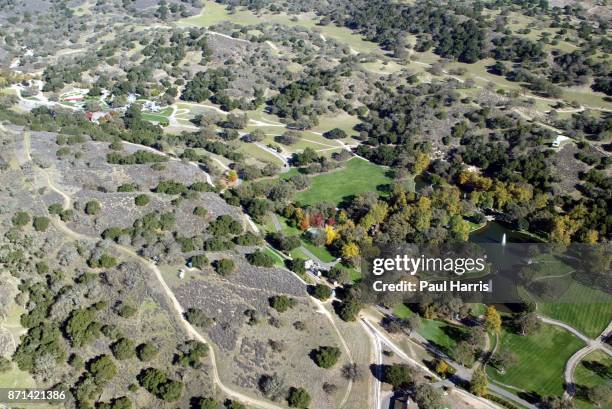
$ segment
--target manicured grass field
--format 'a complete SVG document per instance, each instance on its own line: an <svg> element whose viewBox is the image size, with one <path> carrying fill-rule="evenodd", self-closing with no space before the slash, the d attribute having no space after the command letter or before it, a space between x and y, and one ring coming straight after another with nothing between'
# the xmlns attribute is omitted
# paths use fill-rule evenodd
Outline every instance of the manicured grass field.
<svg viewBox="0 0 612 409"><path fill-rule="evenodd" d="M162 123L168 123L169 121L167 116L160 115L151 113L144 112L141 114L143 119L150 121Z"/></svg>
<svg viewBox="0 0 612 409"><path fill-rule="evenodd" d="M563 373L566 361L578 350L584 346L583 342L563 329L548 325L542 325L538 332L528 337L506 332L501 332L499 350L508 349L518 356L518 364L512 367L507 368L506 373L502 375L494 368L488 366L488 373L490 378L499 382L530 392L534 392L542 396L559 395L563 394Z"/></svg>
<svg viewBox="0 0 612 409"><path fill-rule="evenodd" d="M610 385L612 381L612 357L600 351L595 351L583 358L576 368L574 375L575 382L579 391L585 390L582 388L591 388L599 385L606 384ZM596 408L593 404L587 400L583 393L577 393L575 401L579 408Z"/></svg>
<svg viewBox="0 0 612 409"><path fill-rule="evenodd" d="M313 244L306 240L302 240L303 246L312 253L323 262L333 262L336 258L328 252L326 248L317 246Z"/></svg>
<svg viewBox="0 0 612 409"><path fill-rule="evenodd" d="M347 162L345 169L339 170L316 176L311 178L311 186L308 190L299 193L295 198L303 204L311 204L324 202L336 204L340 203L345 199L367 191L379 191L381 186L392 183L392 179L386 175L386 170L379 166L358 158L353 158Z"/></svg>
<svg viewBox="0 0 612 409"><path fill-rule="evenodd" d="M454 356L454 351L458 343L463 337L467 335L467 329L436 320L421 319L421 325L418 332L435 347L452 357Z"/></svg>
<svg viewBox="0 0 612 409"><path fill-rule="evenodd" d="M578 283L573 283L569 289L560 299L553 303L538 303L538 309L540 313L550 317L564 322L580 330L590 337L595 338L604 330L612 318L612 303L609 295L597 290L589 288Z"/></svg>

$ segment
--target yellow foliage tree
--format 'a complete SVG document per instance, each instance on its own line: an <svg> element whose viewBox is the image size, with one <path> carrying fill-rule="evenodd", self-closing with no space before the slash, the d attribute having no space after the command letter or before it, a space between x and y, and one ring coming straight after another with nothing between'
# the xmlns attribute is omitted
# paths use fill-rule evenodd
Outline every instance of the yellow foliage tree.
<svg viewBox="0 0 612 409"><path fill-rule="evenodd" d="M344 245L341 250L342 257L349 260L353 260L359 256L360 252L359 248L357 244L351 242Z"/></svg>
<svg viewBox="0 0 612 409"><path fill-rule="evenodd" d="M338 232L334 229L334 227L330 225L326 225L325 228L326 241L326 245L329 245L333 243L338 237L339 236Z"/></svg>
<svg viewBox="0 0 612 409"><path fill-rule="evenodd" d="M497 333L501 332L501 317L499 313L494 306L488 306L485 313L485 328L489 331Z"/></svg>

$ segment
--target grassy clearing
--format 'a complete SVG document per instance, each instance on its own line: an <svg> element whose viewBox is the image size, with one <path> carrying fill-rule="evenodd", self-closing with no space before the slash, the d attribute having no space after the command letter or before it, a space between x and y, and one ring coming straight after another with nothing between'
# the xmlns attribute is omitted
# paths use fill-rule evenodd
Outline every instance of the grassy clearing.
<svg viewBox="0 0 612 409"><path fill-rule="evenodd" d="M393 312L396 317L403 319L407 318L413 314L411 310L404 304L402 303L394 307Z"/></svg>
<svg viewBox="0 0 612 409"><path fill-rule="evenodd" d="M490 378L497 381L529 392L533 392L542 396L559 395L563 394L563 373L566 361L578 350L584 346L583 342L566 331L549 325L542 325L538 332L529 336L522 336L504 331L501 335L498 350L510 350L518 356L519 363L512 367L508 368L505 374L500 374L495 368L489 367L488 372Z"/></svg>
<svg viewBox="0 0 612 409"><path fill-rule="evenodd" d="M161 124L168 124L169 120L167 116L160 115L151 113L144 112L141 114L142 118L148 121L155 122L157 122Z"/></svg>
<svg viewBox="0 0 612 409"><path fill-rule="evenodd" d="M372 62L365 62L360 64L364 69L371 72L376 74L389 75L400 71L406 67L403 66L394 61L374 61Z"/></svg>
<svg viewBox="0 0 612 409"><path fill-rule="evenodd" d="M324 262L333 262L337 258L331 255L327 249L323 247L319 247L313 244L306 240L303 240L302 243L304 247L312 253L318 258Z"/></svg>
<svg viewBox="0 0 612 409"><path fill-rule="evenodd" d="M23 308L13 303L12 302L5 312L6 315L0 314L0 333L9 334L17 344L18 344L20 336L27 331L21 326L20 317L25 311ZM6 388L11 387L25 388L30 387L35 387L36 383L29 373L19 370L16 364L13 364L13 368L6 372L0 374L0 387Z"/></svg>
<svg viewBox="0 0 612 409"><path fill-rule="evenodd" d="M587 388L592 388L599 385L606 384L610 385L612 377L612 357L600 351L595 351L583 358L576 368L574 375L578 391L575 401L578 407L586 409L595 408L593 404L588 401L584 395L583 390Z"/></svg>
<svg viewBox="0 0 612 409"><path fill-rule="evenodd" d="M360 35L353 33L350 29L343 27L339 27L331 24L324 26L317 25L318 18L313 13L291 16L283 13L273 14L264 14L258 16L248 10L238 10L234 13L229 13L223 5L210 1L205 1L201 14L181 20L179 23L181 25L209 27L224 21L229 21L235 24L244 25L254 25L262 23L280 24L293 27L300 26L309 29L315 29L321 33L325 38L331 38L350 47L359 52L368 53L374 52L383 53L377 44L362 39Z"/></svg>
<svg viewBox="0 0 612 409"><path fill-rule="evenodd" d="M296 199L304 204L311 204L324 202L338 204L351 197L367 191L380 191L383 186L391 183L392 179L386 175L386 170L379 166L358 158L353 158L347 162L344 169L312 177L311 180L311 187L307 190L298 194Z"/></svg>
<svg viewBox="0 0 612 409"><path fill-rule="evenodd" d="M578 283L573 283L566 293L553 303L538 303L538 309L540 313L550 317L564 322L580 330L590 337L595 338L604 330L612 318L612 306L609 295L600 291L586 287Z"/></svg>
<svg viewBox="0 0 612 409"><path fill-rule="evenodd" d="M418 332L435 347L452 357L454 356L454 351L459 341L460 341L467 336L467 329L436 320L421 319L421 326ZM405 311L400 311L400 313L405 312Z"/></svg>
<svg viewBox="0 0 612 409"><path fill-rule="evenodd" d="M319 124L311 130L315 132L323 133L332 129L338 128L346 132L346 134L350 136L357 135L357 131L353 129L355 126L361 122L357 117L348 114L344 112L332 116L321 116L319 119ZM335 142L318 135L321 138L328 143L335 144L337 143Z"/></svg>
<svg viewBox="0 0 612 409"><path fill-rule="evenodd" d="M272 163L279 166L283 166L283 162L279 158L255 144L251 143L241 143L238 149L238 151L244 154L248 159L252 158L265 163Z"/></svg>

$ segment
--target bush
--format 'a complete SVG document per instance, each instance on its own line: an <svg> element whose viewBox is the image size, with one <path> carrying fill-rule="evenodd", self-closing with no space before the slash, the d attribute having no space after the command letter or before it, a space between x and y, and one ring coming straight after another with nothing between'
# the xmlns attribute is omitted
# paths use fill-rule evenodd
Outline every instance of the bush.
<svg viewBox="0 0 612 409"><path fill-rule="evenodd" d="M222 276L226 276L230 274L234 271L235 267L233 260L229 259L222 259L214 262L214 266L215 270L218 274Z"/></svg>
<svg viewBox="0 0 612 409"><path fill-rule="evenodd" d="M50 223L50 219L46 217L42 216L36 216L38 217L34 217L33 224L34 229L39 232L43 232L46 231Z"/></svg>
<svg viewBox="0 0 612 409"><path fill-rule="evenodd" d="M300 275L305 273L306 272L305 261L304 259L296 258L293 259L284 261L287 268L295 273Z"/></svg>
<svg viewBox="0 0 612 409"><path fill-rule="evenodd" d="M274 258L270 255L260 250L256 251L257 252L245 255L250 264L261 267L272 267L274 264Z"/></svg>
<svg viewBox="0 0 612 409"><path fill-rule="evenodd" d="M88 265L92 268L110 268L114 267L117 263L117 259L104 253L97 259L93 258L93 255L88 261Z"/></svg>
<svg viewBox="0 0 612 409"><path fill-rule="evenodd" d="M63 208L62 204L58 203L53 203L55 204L51 204L48 208L49 213L52 214L60 215L63 210Z"/></svg>
<svg viewBox="0 0 612 409"><path fill-rule="evenodd" d="M332 293L332 289L328 286L323 284L317 284L314 288L312 292L313 297L314 297L322 301L325 301L330 298Z"/></svg>
<svg viewBox="0 0 612 409"><path fill-rule="evenodd" d="M285 312L289 309L294 307L297 303L296 300L285 295L281 295L277 296L274 296L269 299L270 306L276 310L281 313Z"/></svg>
<svg viewBox="0 0 612 409"><path fill-rule="evenodd" d="M190 258L191 267L199 269L201 269L208 265L208 261L207 257L203 254L199 254L201 255L195 255Z"/></svg>
<svg viewBox="0 0 612 409"><path fill-rule="evenodd" d="M118 307L117 311L118 315L124 318L129 318L135 315L137 311L137 308L127 304L122 304Z"/></svg>
<svg viewBox="0 0 612 409"><path fill-rule="evenodd" d="M187 187L181 183L171 180L166 180L158 183L158 184L154 190L155 193L161 193L171 195L175 195L184 193L187 191Z"/></svg>
<svg viewBox="0 0 612 409"><path fill-rule="evenodd" d="M13 216L12 221L13 225L17 227L22 227L29 223L30 221L30 217L28 213L26 212L22 211L18 212Z"/></svg>
<svg viewBox="0 0 612 409"><path fill-rule="evenodd" d="M102 355L92 360L89 366L89 371L94 377L95 381L98 385L103 384L114 378L117 372L117 368L115 364L111 358L107 355Z"/></svg>
<svg viewBox="0 0 612 409"><path fill-rule="evenodd" d="M302 388L296 388L292 387L289 391L288 398L287 396L287 401L290 407L301 409L307 409L310 404L311 400L310 396L306 390Z"/></svg>
<svg viewBox="0 0 612 409"><path fill-rule="evenodd" d="M203 217L202 218L206 217L208 213L207 209L204 208L199 206L196 206L193 211L193 214L199 217Z"/></svg>
<svg viewBox="0 0 612 409"><path fill-rule="evenodd" d="M12 365L11 361L4 357L1 357L0 355L0 373L4 373L7 372L12 369Z"/></svg>
<svg viewBox="0 0 612 409"><path fill-rule="evenodd" d="M94 215L98 213L100 211L101 207L100 203L96 200L92 200L88 202L87 202L85 206L85 213L89 215Z"/></svg>
<svg viewBox="0 0 612 409"><path fill-rule="evenodd" d="M197 409L221 409L220 405L218 402L211 398L200 398L197 403L195 407Z"/></svg>
<svg viewBox="0 0 612 409"><path fill-rule="evenodd" d="M412 371L408 365L404 364L394 364L385 367L383 377L385 382L391 384L395 388L404 388L409 386L412 381Z"/></svg>
<svg viewBox="0 0 612 409"><path fill-rule="evenodd" d="M341 355L341 351L336 347L326 346L322 346L313 351L313 359L319 367L327 369L331 367L336 364Z"/></svg>
<svg viewBox="0 0 612 409"><path fill-rule="evenodd" d="M150 199L148 195L144 194L139 194L141 195L136 196L134 200L135 204L138 206L146 206L150 201Z"/></svg>
<svg viewBox="0 0 612 409"><path fill-rule="evenodd" d="M139 384L150 393L158 397L158 398L169 402L178 400L181 396L183 385L181 382L169 379L165 373L155 368L148 368L142 370L138 376Z"/></svg>
<svg viewBox="0 0 612 409"><path fill-rule="evenodd" d="M112 344L110 348L114 355L116 359L121 360L129 359L135 357L135 343L131 340L127 338L122 338Z"/></svg>
<svg viewBox="0 0 612 409"><path fill-rule="evenodd" d="M138 359L144 362L150 361L152 359L158 354L158 352L157 348L153 345L149 343L141 343L136 349L136 353L138 357Z"/></svg>
<svg viewBox="0 0 612 409"><path fill-rule="evenodd" d="M200 309L194 308L189 308L184 314L186 320L193 325L204 328L211 324L212 320L206 316L204 312Z"/></svg>
<svg viewBox="0 0 612 409"><path fill-rule="evenodd" d="M347 137L347 136L346 132L338 128L335 128L331 130L324 133L323 134L324 137L328 139L343 139Z"/></svg>

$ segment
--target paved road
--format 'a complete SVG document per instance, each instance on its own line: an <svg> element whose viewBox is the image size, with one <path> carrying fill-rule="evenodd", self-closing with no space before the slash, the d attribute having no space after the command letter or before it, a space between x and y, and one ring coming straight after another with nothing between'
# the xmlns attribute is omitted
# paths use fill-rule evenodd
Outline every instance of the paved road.
<svg viewBox="0 0 612 409"><path fill-rule="evenodd" d="M563 396L572 398L575 394L576 390L574 380L574 373L577 366L584 357L597 350L601 350L611 356L612 356L612 350L604 341L605 337L612 331L612 320L607 327L595 340L588 339L587 346L574 353L566 363L564 374L566 389ZM569 325L559 322L553 323L549 321L556 321L548 319L546 322L552 323L552 325L562 324L563 328L567 329L575 335L579 334L581 333Z"/></svg>

